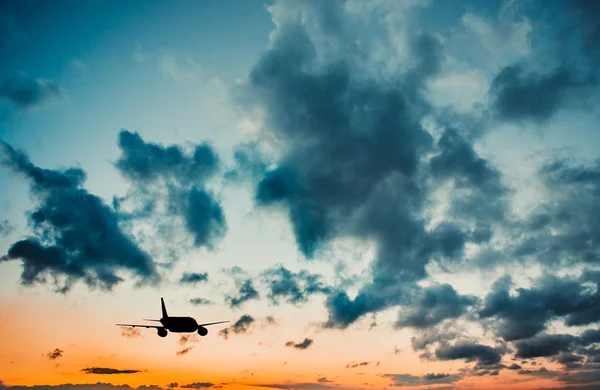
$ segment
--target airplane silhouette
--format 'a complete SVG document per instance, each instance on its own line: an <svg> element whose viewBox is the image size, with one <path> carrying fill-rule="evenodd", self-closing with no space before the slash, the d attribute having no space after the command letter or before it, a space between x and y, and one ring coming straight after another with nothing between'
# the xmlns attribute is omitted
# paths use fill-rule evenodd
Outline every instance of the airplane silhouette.
<svg viewBox="0 0 600 390"><path fill-rule="evenodd" d="M161 296L162 317L160 320L148 319L143 319L146 321L151 321L160 322L163 326L123 324L116 324L117 326L134 327L156 328L158 336L162 337L166 337L169 331L176 333L184 333L197 332L201 336L205 336L208 334L208 330L205 326L229 322L231 321L224 321L200 324L192 317L172 317L168 316L163 298Z"/></svg>

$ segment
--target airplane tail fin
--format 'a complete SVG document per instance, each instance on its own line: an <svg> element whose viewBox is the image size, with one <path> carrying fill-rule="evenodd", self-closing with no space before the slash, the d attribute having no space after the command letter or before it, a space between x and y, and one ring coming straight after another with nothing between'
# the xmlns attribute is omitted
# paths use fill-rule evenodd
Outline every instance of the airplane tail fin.
<svg viewBox="0 0 600 390"><path fill-rule="evenodd" d="M167 318L168 316L164 301L162 297L161 298L162 315L163 318Z"/></svg>

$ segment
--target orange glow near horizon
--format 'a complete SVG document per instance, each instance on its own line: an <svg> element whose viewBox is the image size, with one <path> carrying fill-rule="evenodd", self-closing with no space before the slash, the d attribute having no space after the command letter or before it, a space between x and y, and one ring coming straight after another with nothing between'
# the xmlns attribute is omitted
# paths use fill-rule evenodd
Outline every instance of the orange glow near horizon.
<svg viewBox="0 0 600 390"><path fill-rule="evenodd" d="M0 377L5 385L37 385L84 384L100 382L135 387L146 385L166 386L176 381L179 385L200 382L209 382L227 389L261 389L260 384L313 383L323 377L342 388L380 389L390 385L391 380L383 374L409 374L418 376L433 372L455 373L463 365L459 362L437 362L433 365L424 366L414 355L402 354L395 356L388 351L380 356L379 365L373 360L368 366L351 369L339 362L352 361L352 354L358 356L359 346L346 350L329 348L316 344L314 349L299 351L284 347L285 339L271 345L257 342L264 330L257 330L251 335L234 335L227 342L213 332L206 338L195 337L199 341L188 345L194 348L186 355L176 356L175 352L184 348L177 343L179 335L171 334L165 339L157 337L152 329L141 329L141 338L127 339L121 336L121 329L105 322L106 314L54 305L41 305L29 300L3 299L0 326L2 338L0 358L4 363L0 369ZM556 385L549 379L534 379L525 381L522 375L504 370L499 377L468 377L453 385L458 389L496 389L504 385L516 390L525 390ZM327 344L341 346L349 342L367 341L362 332L329 332ZM139 373L111 375L89 374L81 370L87 367L103 367L124 370L139 370ZM63 350L63 356L53 361L46 356L56 348ZM247 343L250 338L254 339L254 343Z"/></svg>

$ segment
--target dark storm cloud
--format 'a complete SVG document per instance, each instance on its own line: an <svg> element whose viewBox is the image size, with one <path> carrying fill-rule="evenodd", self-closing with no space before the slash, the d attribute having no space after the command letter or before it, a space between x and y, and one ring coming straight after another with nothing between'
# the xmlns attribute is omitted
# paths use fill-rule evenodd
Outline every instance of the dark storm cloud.
<svg viewBox="0 0 600 390"><path fill-rule="evenodd" d="M287 208L299 248L307 258L311 258L323 243L336 236L346 212L357 209L368 201L371 192L381 180L396 172L409 175L415 172L420 151L430 145L431 139L411 115L412 98L398 85L382 86L368 80L355 81L352 77L352 65L345 63L332 64L324 71L308 72L315 58L315 48L301 25L282 26L272 48L262 58L251 74L250 83L258 98L267 108L268 121L273 131L293 146L288 155L278 162L278 167L266 174L257 186L256 199L259 205L266 206L282 204ZM347 107L356 107L356 112L347 111Z"/></svg>
<svg viewBox="0 0 600 390"><path fill-rule="evenodd" d="M448 342L459 338L460 334L457 330L453 329L450 324L446 323L429 329L418 329L413 337L411 337L411 346L414 351L421 351L425 350L429 347L439 343L446 345Z"/></svg>
<svg viewBox="0 0 600 390"><path fill-rule="evenodd" d="M133 370L129 369L123 370L111 368L92 367L90 368L86 368L79 370L87 374L98 374L102 375L123 374L133 374L138 373L143 371L139 370Z"/></svg>
<svg viewBox="0 0 600 390"><path fill-rule="evenodd" d="M440 384L447 384L456 382L462 378L462 375L439 373L430 373L422 376L417 376L409 374L384 374L383 377L388 378L392 381L391 386L396 387L407 387L422 386Z"/></svg>
<svg viewBox="0 0 600 390"><path fill-rule="evenodd" d="M513 252L520 257L536 256L552 266L580 264L594 265L600 263L600 227L597 222L600 217L600 159L589 164L562 158L553 157L542 163L538 171L538 175L550 197L538 206L521 229L515 229L514 236L518 243Z"/></svg>
<svg viewBox="0 0 600 390"><path fill-rule="evenodd" d="M207 179L216 173L219 164L218 157L209 144L196 145L193 151L190 155L177 145L165 146L158 144L145 142L137 132L131 132L124 130L119 133L119 144L122 154L114 164L124 176L136 181L149 182L172 175L179 180L193 181Z"/></svg>
<svg viewBox="0 0 600 390"><path fill-rule="evenodd" d="M600 384L600 370L593 370L591 371L569 372L569 374L558 377L557 380L565 383L570 385L573 384L585 385L588 384L594 384L593 387L588 387L591 389L597 389ZM577 389L580 387L570 387L567 389Z"/></svg>
<svg viewBox="0 0 600 390"><path fill-rule="evenodd" d="M600 329L588 329L583 332L580 336L582 344L587 345L594 343L600 343Z"/></svg>
<svg viewBox="0 0 600 390"><path fill-rule="evenodd" d="M292 347L298 349L304 350L308 348L312 345L314 341L312 339L306 338L301 342L300 343L296 343L292 341L288 341L285 345L288 347Z"/></svg>
<svg viewBox="0 0 600 390"><path fill-rule="evenodd" d="M462 296L457 293L451 285L443 284L421 290L415 299L410 302L408 309L401 313L400 317L396 324L397 327L429 328L447 319L454 319L459 317L466 313L467 309L477 301L477 298L473 296Z"/></svg>
<svg viewBox="0 0 600 390"><path fill-rule="evenodd" d="M591 80L583 78L570 69L565 67L560 67L547 74L526 74L520 65L512 65L504 68L494 79L491 84L490 93L493 97L493 103L494 107L503 119L518 121L525 119L530 119L542 122L548 119L560 108L564 105L566 100L579 89L583 89L591 84Z"/></svg>
<svg viewBox="0 0 600 390"><path fill-rule="evenodd" d="M248 314L244 314L231 326L227 328L220 330L218 334L228 340L229 335L234 334L240 334L249 333L252 325L256 322L254 318Z"/></svg>
<svg viewBox="0 0 600 390"><path fill-rule="evenodd" d="M437 227L433 238L437 238L438 248L432 245L437 251L450 258L461 256L465 243L470 240L476 243L483 243L489 241L493 236L492 226L505 221L509 205L509 197L513 192L503 181L501 172L485 159L479 156L467 135L452 127L448 127L442 134L437 143L440 153L430 159L430 167L433 177L443 182L452 181L455 188L451 201L450 215L457 220L475 227L465 232L455 223L446 222Z"/></svg>
<svg viewBox="0 0 600 390"><path fill-rule="evenodd" d="M569 27L565 30L557 29L556 42L560 57L559 64L548 71L524 71L525 64L515 64L504 67L495 77L491 84L490 92L493 107L502 119L512 121L530 120L541 122L548 120L559 110L569 104L574 105L588 101L590 89L598 86L597 66L600 60L600 47L598 43L600 36L600 10L596 1L575 0L567 2L558 2L559 7L553 11L566 16L563 20ZM568 47L574 50L564 50Z"/></svg>
<svg viewBox="0 0 600 390"><path fill-rule="evenodd" d="M48 353L47 356L49 359L54 360L59 358L63 356L63 350L57 348L57 349Z"/></svg>
<svg viewBox="0 0 600 390"><path fill-rule="evenodd" d="M64 170L52 170L40 168L31 163L27 155L14 149L6 143L0 143L0 161L3 166L23 176L29 181L31 194L34 198L36 205L27 217L33 235L12 245L0 261L21 260L23 264L21 279L22 284L45 283L47 276L51 276L59 292L66 293L76 281L81 280L90 287L97 287L109 290L123 280L117 273L122 270L126 270L138 277L141 283L152 283L159 280L155 265L151 258L132 241L121 229L118 215L98 197L88 192L83 186L86 176L85 172L77 167Z"/></svg>
<svg viewBox="0 0 600 390"><path fill-rule="evenodd" d="M591 288L587 283L595 283L597 288L598 279L590 277L588 272L577 278L546 275L538 279L531 288L516 288L516 294L509 294L512 286L511 278L506 276L493 283L492 290L485 298L483 307L479 312L479 316L483 318L491 318L495 320L494 326L499 336L508 341L520 340L534 336L545 329L549 321L558 318L563 318L567 326L579 326L600 322L600 297L598 289ZM594 339L594 333L588 333L586 337Z"/></svg>
<svg viewBox="0 0 600 390"><path fill-rule="evenodd" d="M39 105L50 100L59 98L63 96L63 90L57 83L51 80L37 79L24 75L19 75L6 79L0 83L0 101L5 99L18 108L23 109Z"/></svg>
<svg viewBox="0 0 600 390"><path fill-rule="evenodd" d="M206 273L184 273L181 277L179 282L182 284L194 284L207 281L208 279L208 274Z"/></svg>
<svg viewBox="0 0 600 390"><path fill-rule="evenodd" d="M290 271L282 266L267 269L262 275L263 279L269 290L268 297L274 304L278 304L281 298L290 304L297 304L306 302L311 295L321 293L327 293L331 289L322 283L320 275L313 274L305 270L302 270L296 273Z"/></svg>
<svg viewBox="0 0 600 390"><path fill-rule="evenodd" d="M547 357L556 355L562 352L567 352L575 348L579 341L577 337L569 334L543 334L527 339L514 342L517 349L516 358L524 358Z"/></svg>
<svg viewBox="0 0 600 390"><path fill-rule="evenodd" d="M236 279L236 284L238 288L238 292L237 296L228 296L226 299L230 306L230 308L237 308L241 307L244 303L251 300L255 300L259 298L259 293L254 287L252 279L249 278L244 280Z"/></svg>
<svg viewBox="0 0 600 390"><path fill-rule="evenodd" d="M552 360L556 362L565 366L565 368L573 368L580 367L582 362L584 361L585 357L581 355L577 355L569 352L565 353L562 353L552 358Z"/></svg>
<svg viewBox="0 0 600 390"><path fill-rule="evenodd" d="M138 133L124 130L119 133L119 146L122 154L115 163L116 167L135 187L127 197L115 200L117 206L131 198L141 199L142 209L131 215L146 217L156 211L155 204L161 196L157 186L166 191L167 215L181 217L187 230L193 237L195 246L202 246L212 249L224 235L227 229L227 225L223 211L218 199L204 185L219 171L219 159L212 147L207 144L195 145L193 151L187 152L177 145L164 146L156 143L145 142Z"/></svg>
<svg viewBox="0 0 600 390"><path fill-rule="evenodd" d="M390 74L367 71L386 64L371 64L371 53L356 44L355 29L362 21L345 12L342 2L307 3L286 14L288 3L277 5L278 24L270 46L252 70L246 85L239 86L239 101L250 111L256 108L264 112L266 138L275 139L282 154L256 182L255 200L258 207L280 209L288 215L299 251L308 259L312 259L335 238L358 237L376 244L376 256L370 268L370 279L352 300L344 289L332 289L325 300L329 316L325 327L345 328L366 314L405 303L415 289L417 281L426 277L426 265L434 259L460 259L468 241L489 241L491 228L482 222L471 232L466 225L478 219L488 223L504 211L504 193L498 172L474 152L469 140L449 131L438 145L422 124L422 119L433 112L423 93L426 82L439 71L443 55L440 42L434 37L426 34L410 35L407 40L412 67ZM455 177L458 182L456 189L469 194L456 197L456 206L469 215L468 222L450 221L428 232L424 213L433 190ZM333 42L343 55L322 56L324 41ZM463 310L446 307L437 312L433 323ZM438 154L438 160L431 167L426 160L430 152ZM386 14L385 5L375 6L373 15ZM302 19L296 15L320 15ZM294 297L293 286L288 294Z"/></svg>
<svg viewBox="0 0 600 390"><path fill-rule="evenodd" d="M579 25L585 41L582 47L588 57L589 57L593 60L598 60L600 45L600 6L596 1L584 0L574 0L572 4L579 14L583 23Z"/></svg>
<svg viewBox="0 0 600 390"><path fill-rule="evenodd" d="M478 365L482 367L500 363L502 355L507 351L501 348L496 348L472 342L458 342L453 345L443 345L437 348L434 355L440 360L456 360L463 359L467 362L477 361Z"/></svg>

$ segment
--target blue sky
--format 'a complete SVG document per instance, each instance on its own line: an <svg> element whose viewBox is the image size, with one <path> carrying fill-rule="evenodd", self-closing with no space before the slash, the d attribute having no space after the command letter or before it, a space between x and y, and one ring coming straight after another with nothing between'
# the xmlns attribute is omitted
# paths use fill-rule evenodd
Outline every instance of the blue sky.
<svg viewBox="0 0 600 390"><path fill-rule="evenodd" d="M71 315L92 316L80 301L108 311L107 325L149 315L164 294L178 311L202 310L205 316L242 320L245 313L253 318L254 333L232 326L229 339L213 334L203 350L240 347L242 351L233 367L218 372L230 385L274 383L283 377L239 380L245 358L253 355L256 373L283 356L274 350L293 338L301 351L288 379L328 388L330 381L315 382L309 375L333 377L348 388L378 388L391 384L417 388L429 385L487 388L494 382L526 389L563 386L567 371L585 386L598 382L598 257L599 253L598 82L600 10L593 1L500 0L496 1L227 1L43 1L4 2L0 9L0 265L0 297L6 305L73 307ZM350 353L357 360L374 361L365 383L342 369ZM66 337L46 333L44 342L74 343ZM403 362L407 372L398 372L397 361L381 359L384 350ZM0 371L0 380L12 385L27 384ZM101 336L121 340L120 334L97 328ZM254 342L271 345L262 355L253 348ZM277 329L267 337L270 317L277 318ZM566 303L558 302L561 289L569 289ZM185 274L196 274L197 283L186 282ZM522 373L508 367L518 360Z"/></svg>

